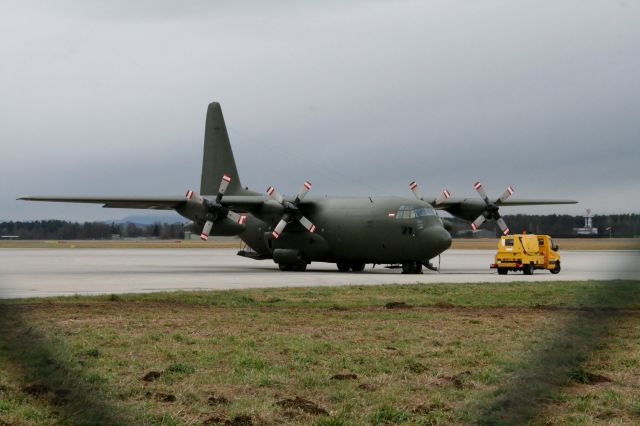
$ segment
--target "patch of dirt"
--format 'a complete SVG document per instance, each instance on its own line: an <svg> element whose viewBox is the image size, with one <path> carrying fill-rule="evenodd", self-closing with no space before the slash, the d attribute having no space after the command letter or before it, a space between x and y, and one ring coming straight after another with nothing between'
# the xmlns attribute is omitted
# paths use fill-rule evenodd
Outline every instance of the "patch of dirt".
<svg viewBox="0 0 640 426"><path fill-rule="evenodd" d="M286 409L298 409L307 413L314 415L328 415L328 412L313 402L296 396L294 399L284 399L275 403L279 406Z"/></svg>
<svg viewBox="0 0 640 426"><path fill-rule="evenodd" d="M441 301L434 304L433 307L444 309L449 309L456 308L456 306L455 305L448 302L445 302Z"/></svg>
<svg viewBox="0 0 640 426"><path fill-rule="evenodd" d="M30 395L37 396L42 395L48 393L50 389L47 385L39 383L33 383L24 387L23 390L26 393Z"/></svg>
<svg viewBox="0 0 640 426"><path fill-rule="evenodd" d="M377 387L375 385L366 383L363 383L359 385L358 384L357 389L369 391L373 391L377 390Z"/></svg>
<svg viewBox="0 0 640 426"><path fill-rule="evenodd" d="M467 377L471 375L471 371L465 371L452 376L443 376L440 378L451 383L458 389L462 389L466 386L465 379Z"/></svg>
<svg viewBox="0 0 640 426"><path fill-rule="evenodd" d="M222 425L227 426L253 426L253 421L251 417L247 415L237 415L231 419L227 419L220 417L215 416L204 420L203 425L204 426Z"/></svg>
<svg viewBox="0 0 640 426"><path fill-rule="evenodd" d="M581 384L591 385L595 384L602 383L612 382L612 379L606 376L598 374L595 374L581 370L576 370L578 371L571 372L570 376L572 380Z"/></svg>
<svg viewBox="0 0 640 426"><path fill-rule="evenodd" d="M387 309L409 309L414 307L404 302L390 302L385 305L386 310Z"/></svg>
<svg viewBox="0 0 640 426"><path fill-rule="evenodd" d="M345 374L337 374L331 377L330 380L336 380L340 381L349 380L355 380L359 377L355 374L351 373L347 373Z"/></svg>
<svg viewBox="0 0 640 426"><path fill-rule="evenodd" d="M146 373L142 378L143 381L150 382L154 381L160 377L161 377L162 373L163 372L157 371L150 371Z"/></svg>
<svg viewBox="0 0 640 426"><path fill-rule="evenodd" d="M69 394L71 393L70 390L66 389L56 389L54 392L54 396L52 400L52 404L56 406L66 405L69 401Z"/></svg>
<svg viewBox="0 0 640 426"><path fill-rule="evenodd" d="M219 396L211 395L207 400L209 405L227 405L231 402L228 399L223 396Z"/></svg>
<svg viewBox="0 0 640 426"><path fill-rule="evenodd" d="M176 396L172 394L164 393L160 393L160 392L155 394L155 399L160 402L167 403L172 403L176 401Z"/></svg>
<svg viewBox="0 0 640 426"><path fill-rule="evenodd" d="M384 348L387 350L395 351L399 350L398 349L394 347L390 346L388 346Z"/></svg>

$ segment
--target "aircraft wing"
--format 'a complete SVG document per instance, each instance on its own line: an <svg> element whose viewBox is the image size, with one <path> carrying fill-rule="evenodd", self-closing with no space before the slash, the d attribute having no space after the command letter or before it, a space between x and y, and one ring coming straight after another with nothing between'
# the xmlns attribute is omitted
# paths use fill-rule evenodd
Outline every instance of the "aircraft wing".
<svg viewBox="0 0 640 426"><path fill-rule="evenodd" d="M106 208L152 209L159 210L172 210L186 202L184 197L104 197L82 196L22 196L17 199L19 200L57 202L82 203L101 204Z"/></svg>
<svg viewBox="0 0 640 426"><path fill-rule="evenodd" d="M564 199L508 199L506 201L495 203L500 206L514 206L537 205L547 205L570 204L577 204L578 200ZM431 203L436 209L446 210L455 207L461 207L467 205L471 207L484 206L484 201L475 197L471 198L450 198L442 201L436 207L435 200Z"/></svg>

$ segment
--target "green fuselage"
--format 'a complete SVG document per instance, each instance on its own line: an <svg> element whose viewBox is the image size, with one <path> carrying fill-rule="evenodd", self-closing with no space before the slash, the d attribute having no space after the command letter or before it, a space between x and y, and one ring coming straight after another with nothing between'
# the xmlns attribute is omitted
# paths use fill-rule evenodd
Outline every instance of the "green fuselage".
<svg viewBox="0 0 640 426"><path fill-rule="evenodd" d="M250 212L244 230L237 235L254 250L266 258L271 258L275 250L298 250L303 258L309 261L333 262L346 261L387 264L411 261L427 261L445 251L451 244L450 234L444 229L442 221L427 202L398 197L332 198L305 199L299 211L316 225L316 232L310 233L294 220L290 223L278 240L272 237L271 232L284 213L281 205L270 200ZM237 225L223 221L214 227L216 234L227 235L237 230Z"/></svg>

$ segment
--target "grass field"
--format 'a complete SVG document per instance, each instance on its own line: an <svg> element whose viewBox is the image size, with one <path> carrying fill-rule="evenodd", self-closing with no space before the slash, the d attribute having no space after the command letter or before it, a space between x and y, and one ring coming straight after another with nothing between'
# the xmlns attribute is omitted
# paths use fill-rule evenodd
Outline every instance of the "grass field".
<svg viewBox="0 0 640 426"><path fill-rule="evenodd" d="M127 248L240 248L240 240L229 239L219 240L213 238L209 241L163 240L52 240L14 240L0 241L0 248L115 248L120 249ZM640 250L640 238L593 239L579 238L555 239L561 250ZM497 239L454 239L452 245L453 249L497 249Z"/></svg>
<svg viewBox="0 0 640 426"><path fill-rule="evenodd" d="M359 286L177 293L0 301L0 425L107 424L305 424L328 425L375 424L638 424L640 420L640 281Z"/></svg>

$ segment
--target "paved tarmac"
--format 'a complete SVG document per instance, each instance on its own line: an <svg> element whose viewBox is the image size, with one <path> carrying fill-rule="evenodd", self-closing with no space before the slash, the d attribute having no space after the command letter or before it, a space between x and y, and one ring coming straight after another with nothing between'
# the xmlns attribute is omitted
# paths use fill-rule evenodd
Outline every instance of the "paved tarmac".
<svg viewBox="0 0 640 426"><path fill-rule="evenodd" d="M441 273L426 270L420 275L402 275L398 269L390 270L377 265L374 270L369 264L363 273L339 273L334 264L312 263L306 272L281 272L271 260L257 261L236 256L236 249L0 249L0 298L35 297L81 294L100 294L181 290L231 289L248 288L304 286L324 286L354 284L467 282L490 282L572 280L640 279L636 265L640 251L562 251L562 272L555 276L546 271L536 271L533 276L524 276L520 273L510 273L505 277L488 268L495 254L494 250L449 250L441 256Z"/></svg>

